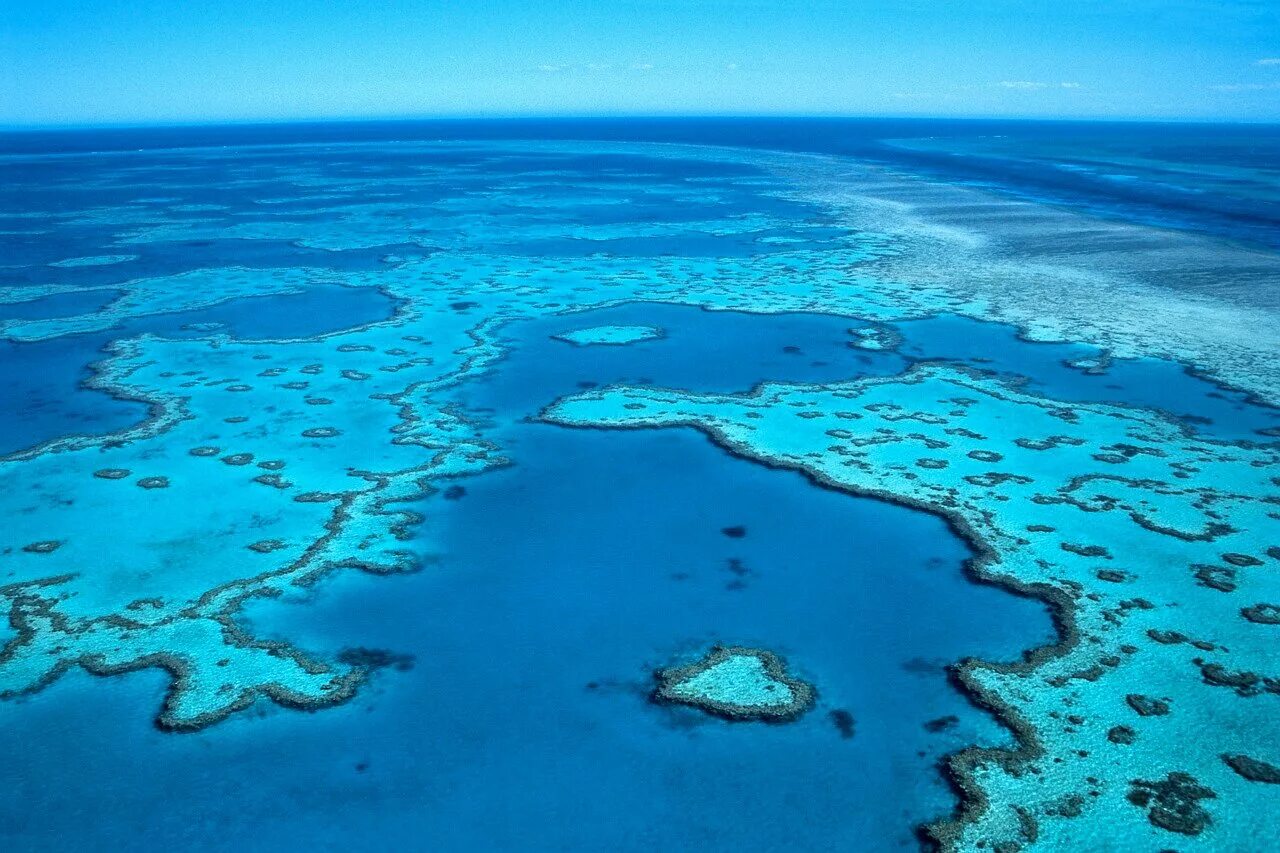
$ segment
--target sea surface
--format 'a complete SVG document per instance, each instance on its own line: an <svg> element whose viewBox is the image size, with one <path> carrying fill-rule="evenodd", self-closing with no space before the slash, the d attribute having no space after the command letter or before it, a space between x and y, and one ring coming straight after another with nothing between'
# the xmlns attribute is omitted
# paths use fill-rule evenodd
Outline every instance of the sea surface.
<svg viewBox="0 0 1280 853"><path fill-rule="evenodd" d="M822 388L893 381L939 367L1061 405L1150 412L1195 441L1246 448L1274 442L1280 410L1197 364L1151 354L1110 358L1107 340L1036 341L971 302L891 305L866 283L895 244L794 189L772 163L814 155L1116 224L1210 240L1269 257L1280 249L1280 133L1274 127L946 121L646 119L96 129L0 134L0 466L9 531L0 547L0 600L11 616L0 632L0 843L6 849L915 850L922 826L951 817L962 801L943 764L965 747L1017 747L1014 729L956 679L955 665L970 658L1010 665L1063 638L1059 606L974 571L987 546L922 497L849 489L727 444L692 424L650 430L564 425L542 415L561 398L615 388L662 388L692 395L753 395L763 382ZM739 722L653 701L655 672L697 659L718 643L772 650L817 691L816 705L793 723ZM656 329L645 341L577 345L561 335L610 326Z"/></svg>

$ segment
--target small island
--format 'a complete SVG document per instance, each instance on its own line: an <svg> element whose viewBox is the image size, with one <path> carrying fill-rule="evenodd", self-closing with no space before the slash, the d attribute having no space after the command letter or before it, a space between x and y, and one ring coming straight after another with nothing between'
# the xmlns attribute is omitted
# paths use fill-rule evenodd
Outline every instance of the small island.
<svg viewBox="0 0 1280 853"><path fill-rule="evenodd" d="M579 346L606 345L625 345L664 337L664 331L657 327L638 325L603 325L564 332L551 336L555 339Z"/></svg>
<svg viewBox="0 0 1280 853"><path fill-rule="evenodd" d="M716 646L702 659L689 665L661 670L655 674L659 684L652 695L655 702L690 705L711 714L735 721L753 720L775 722L787 722L797 719L814 704L815 690L811 685L788 675L783 659L769 651L741 646Z"/></svg>

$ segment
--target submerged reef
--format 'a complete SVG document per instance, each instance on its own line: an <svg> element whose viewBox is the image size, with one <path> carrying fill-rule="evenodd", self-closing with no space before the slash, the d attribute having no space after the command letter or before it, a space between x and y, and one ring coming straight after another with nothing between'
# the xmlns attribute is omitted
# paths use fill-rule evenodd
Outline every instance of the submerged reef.
<svg viewBox="0 0 1280 853"><path fill-rule="evenodd" d="M961 813L928 829L948 849L1066 849L1076 838L1130 838L1159 849L1173 842L1167 832L1198 832L1222 849L1245 849L1258 841L1256 816L1275 809L1273 789L1241 777L1239 766L1220 758L1280 742L1280 718L1266 710L1280 699L1273 626L1243 617L1242 606L1280 593L1272 549L1280 538L1280 446L1228 444L1198 439L1159 413L1102 404L1067 404L1025 393L993 377L946 365L921 365L901 376L818 387L767 383L747 395L704 394L626 386L581 393L550 406L541 416L550 423L589 428L694 427L737 455L775 467L796 469L827 486L917 507L943 516L980 554L971 569L977 577L1047 601L1060 625L1062 640L1011 665L968 661L956 673L974 700L998 713L1018 734L1018 750L968 749L952 757L949 771L966 796ZM1196 566L1210 566L1231 585L1205 585ZM1131 768L1142 768L1145 780L1130 797ZM946 467L918 465L923 455L947 460ZM1132 807L1138 798L1150 806L1146 814Z"/></svg>
<svg viewBox="0 0 1280 853"><path fill-rule="evenodd" d="M812 706L815 694L812 686L787 674L785 663L776 655L766 650L739 646L717 646L697 662L683 666L661 670L655 674L658 683L652 696L656 702L685 704L730 720L760 720L774 722L786 722L796 719ZM850 722L842 724L851 732L853 727Z"/></svg>
<svg viewBox="0 0 1280 853"><path fill-rule="evenodd" d="M603 325L569 331L554 335L555 339L579 346L604 345L624 345L664 337L661 329L649 326L624 325Z"/></svg>

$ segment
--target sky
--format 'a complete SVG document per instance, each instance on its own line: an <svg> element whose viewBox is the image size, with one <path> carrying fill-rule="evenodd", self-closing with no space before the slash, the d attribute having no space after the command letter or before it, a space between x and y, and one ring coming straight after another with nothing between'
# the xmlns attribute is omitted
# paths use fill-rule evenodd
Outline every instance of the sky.
<svg viewBox="0 0 1280 853"><path fill-rule="evenodd" d="M1280 122L1280 0L588 0L14 0L0 0L0 125L119 124L292 119L617 114L782 114L1191 119Z"/></svg>

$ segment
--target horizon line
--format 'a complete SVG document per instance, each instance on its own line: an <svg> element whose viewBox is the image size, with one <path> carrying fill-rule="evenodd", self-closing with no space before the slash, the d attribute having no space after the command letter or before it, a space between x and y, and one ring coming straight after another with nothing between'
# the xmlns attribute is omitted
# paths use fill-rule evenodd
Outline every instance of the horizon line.
<svg viewBox="0 0 1280 853"><path fill-rule="evenodd" d="M908 113L786 113L712 112L702 113L616 112L559 112L555 113L498 113L353 116L208 118L74 122L0 123L0 134L110 130L151 130L283 126L485 122L583 121L655 121L738 120L925 121L1091 124L1134 124L1280 126L1280 119L1124 116L1078 116L973 114L951 115Z"/></svg>

